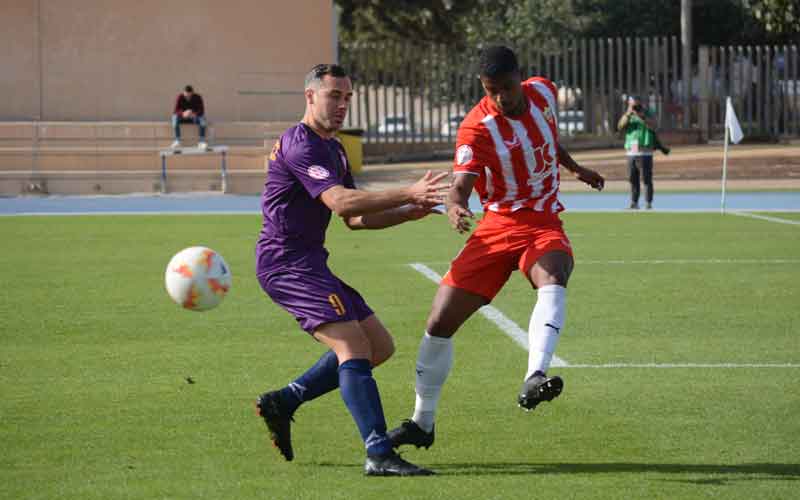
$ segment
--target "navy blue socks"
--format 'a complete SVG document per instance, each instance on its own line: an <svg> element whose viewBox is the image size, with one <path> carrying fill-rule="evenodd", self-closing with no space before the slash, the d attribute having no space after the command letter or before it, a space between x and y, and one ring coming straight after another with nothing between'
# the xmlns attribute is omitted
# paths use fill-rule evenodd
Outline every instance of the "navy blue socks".
<svg viewBox="0 0 800 500"><path fill-rule="evenodd" d="M338 359L335 353L329 350L310 368L298 378L279 391L281 402L285 411L291 415L303 403L309 401L327 393L339 387Z"/></svg>
<svg viewBox="0 0 800 500"><path fill-rule="evenodd" d="M392 451L392 445L386 434L386 425L377 385L373 377L370 362L366 359L350 359L339 366L338 370L341 395L358 427L366 448L368 456L384 455Z"/></svg>

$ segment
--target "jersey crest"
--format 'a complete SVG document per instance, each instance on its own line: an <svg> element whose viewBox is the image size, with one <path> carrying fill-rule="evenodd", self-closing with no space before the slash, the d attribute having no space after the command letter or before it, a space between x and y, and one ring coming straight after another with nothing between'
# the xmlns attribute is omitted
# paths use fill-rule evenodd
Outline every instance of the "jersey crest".
<svg viewBox="0 0 800 500"><path fill-rule="evenodd" d="M275 161L277 158L277 153L279 152L280 148L280 140L277 140L273 146L271 151L269 157L270 160Z"/></svg>
<svg viewBox="0 0 800 500"><path fill-rule="evenodd" d="M543 110L543 114L548 123L553 124L554 122L554 114L550 106L545 106Z"/></svg>

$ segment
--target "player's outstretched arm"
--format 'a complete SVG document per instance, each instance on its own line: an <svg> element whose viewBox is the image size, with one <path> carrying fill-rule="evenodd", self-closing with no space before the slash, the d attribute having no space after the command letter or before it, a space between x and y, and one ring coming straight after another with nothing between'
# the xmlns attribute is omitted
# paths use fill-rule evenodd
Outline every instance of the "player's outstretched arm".
<svg viewBox="0 0 800 500"><path fill-rule="evenodd" d="M443 212L439 207L427 207L413 204L409 204L396 208L382 211L377 213L354 217L343 217L345 223L349 228L354 230L361 229L382 229L397 225L406 222L420 219L431 214L437 214L441 215Z"/></svg>
<svg viewBox="0 0 800 500"><path fill-rule="evenodd" d="M376 213L410 204L426 208L431 208L442 203L450 184L442 181L449 174L445 172L434 175L429 171L419 180L410 186L402 188L370 192L357 189L350 189L340 185L333 186L323 192L320 196L321 201L339 216L347 218Z"/></svg>
<svg viewBox="0 0 800 500"><path fill-rule="evenodd" d="M473 189L477 176L465 173L456 174L453 185L448 193L446 204L446 208L449 222L453 229L462 234L471 230L471 219L474 219L474 215L468 207L469 197Z"/></svg>
<svg viewBox="0 0 800 500"><path fill-rule="evenodd" d="M577 179L587 184L593 188L599 191L603 189L605 180L600 174L593 170L578 165L568 152L558 143L558 163L574 174Z"/></svg>

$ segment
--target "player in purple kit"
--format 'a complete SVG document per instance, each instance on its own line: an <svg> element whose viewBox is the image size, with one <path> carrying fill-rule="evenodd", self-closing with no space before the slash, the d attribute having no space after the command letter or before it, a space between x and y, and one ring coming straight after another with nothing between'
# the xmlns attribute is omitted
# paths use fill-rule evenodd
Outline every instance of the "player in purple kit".
<svg viewBox="0 0 800 500"><path fill-rule="evenodd" d="M389 358L394 352L392 337L358 292L336 277L327 266L328 253L324 246L326 231L333 211L352 229L379 229L422 218L443 201L449 184L441 182L447 173L433 175L429 172L413 185L403 188L372 192L356 190L343 147L333 136L342 126L352 94L352 85L344 69L337 65L321 64L312 68L305 80L306 111L301 122L287 130L276 143L270 155L269 170L262 197L263 225L256 251L258 281L271 299L295 317L302 329L330 348L311 368L282 389L264 393L255 401L259 414L265 421L273 442L287 461L294 459L290 431L294 413L300 405L337 388L357 425L366 447L365 474L370 475L426 475L432 472L405 461L394 452L386 433L386 425L377 386L371 370Z"/></svg>

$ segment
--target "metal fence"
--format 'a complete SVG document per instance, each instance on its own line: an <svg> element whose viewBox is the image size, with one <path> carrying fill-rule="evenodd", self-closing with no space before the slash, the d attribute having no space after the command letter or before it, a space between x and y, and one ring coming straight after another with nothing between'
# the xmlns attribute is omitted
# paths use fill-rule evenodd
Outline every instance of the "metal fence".
<svg viewBox="0 0 800 500"><path fill-rule="evenodd" d="M800 135L797 93L800 89L797 46L765 47L700 47L691 78L684 79L681 62L681 45L676 37L563 40L557 43L554 51L542 52L529 48L517 49L523 76L542 75L554 81L558 88L558 118L561 134L572 136L609 137L616 135L616 123L625 109L627 95L638 95L656 113L660 129L701 129L705 138L718 138L722 131L725 95L734 97L747 134L772 137ZM345 44L340 49L341 61L353 74L354 95L346 127L364 129L366 143L453 141L460 119L484 96L474 65L478 50L437 45L421 46L410 43L387 42L368 44Z"/></svg>
<svg viewBox="0 0 800 500"><path fill-rule="evenodd" d="M773 139L800 136L800 71L797 45L771 46L701 47L698 56L698 71L692 78L697 82L692 100L701 103L697 108L699 113L698 126L707 131L710 138L722 138L724 133L725 100L728 95L732 98L737 115L745 135Z"/></svg>

